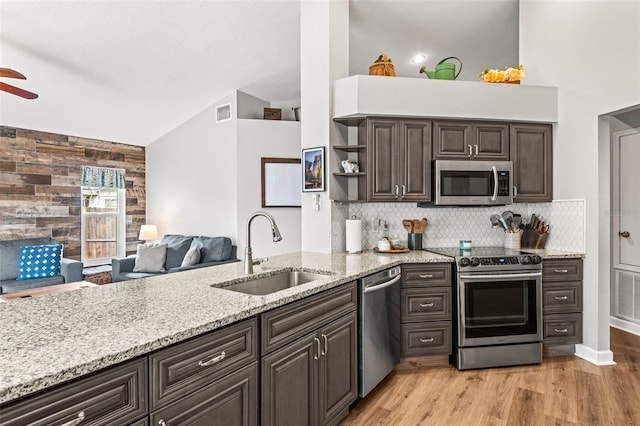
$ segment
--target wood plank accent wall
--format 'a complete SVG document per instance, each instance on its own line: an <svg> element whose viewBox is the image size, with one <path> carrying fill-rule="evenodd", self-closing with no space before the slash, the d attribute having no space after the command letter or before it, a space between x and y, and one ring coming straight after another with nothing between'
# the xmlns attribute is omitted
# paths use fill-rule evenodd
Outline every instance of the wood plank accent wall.
<svg viewBox="0 0 640 426"><path fill-rule="evenodd" d="M135 250L140 226L145 223L145 148L113 142L0 126L0 241L29 237L52 237L64 245L64 256L80 260L81 254L80 238L81 234L80 174L82 165L125 169L126 195L126 215L132 216L132 223L127 225L127 251Z"/></svg>

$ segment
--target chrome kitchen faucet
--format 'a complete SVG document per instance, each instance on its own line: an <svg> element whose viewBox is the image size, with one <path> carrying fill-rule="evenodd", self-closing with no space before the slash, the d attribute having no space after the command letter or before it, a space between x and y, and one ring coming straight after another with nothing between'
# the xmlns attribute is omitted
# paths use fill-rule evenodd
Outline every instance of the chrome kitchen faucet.
<svg viewBox="0 0 640 426"><path fill-rule="evenodd" d="M246 234L247 235L244 259L244 274L253 274L253 265L257 265L269 259L267 258L259 259L254 262L252 258L251 237L251 224L254 218L258 216L263 216L269 220L272 229L273 239L274 243L283 240L274 218L271 214L263 211L258 211L248 216Z"/></svg>

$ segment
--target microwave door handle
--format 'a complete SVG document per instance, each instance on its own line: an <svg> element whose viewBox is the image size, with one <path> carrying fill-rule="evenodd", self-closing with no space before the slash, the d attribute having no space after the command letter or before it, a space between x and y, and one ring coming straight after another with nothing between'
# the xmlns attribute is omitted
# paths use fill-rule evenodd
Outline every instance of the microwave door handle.
<svg viewBox="0 0 640 426"><path fill-rule="evenodd" d="M491 169L493 174L494 180L494 187L493 194L491 198L491 201L496 201L498 190L498 176L496 166L492 166Z"/></svg>

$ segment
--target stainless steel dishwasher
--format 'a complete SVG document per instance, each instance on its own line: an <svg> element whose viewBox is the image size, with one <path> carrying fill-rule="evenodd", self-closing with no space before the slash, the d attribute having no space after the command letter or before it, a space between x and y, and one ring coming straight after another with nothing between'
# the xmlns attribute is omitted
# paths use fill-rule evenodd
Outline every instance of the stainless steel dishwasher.
<svg viewBox="0 0 640 426"><path fill-rule="evenodd" d="M381 381L389 374L400 361L400 290L401 270L399 266L360 279L358 285L359 317L359 379L358 394L361 398L365 396Z"/></svg>

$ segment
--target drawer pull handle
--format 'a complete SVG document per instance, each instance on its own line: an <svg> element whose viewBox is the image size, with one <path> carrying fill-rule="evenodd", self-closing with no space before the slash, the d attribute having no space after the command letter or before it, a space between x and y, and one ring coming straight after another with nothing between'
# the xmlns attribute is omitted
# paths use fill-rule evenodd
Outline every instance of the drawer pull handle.
<svg viewBox="0 0 640 426"><path fill-rule="evenodd" d="M166 422L162 419L161 419L158 421L158 425L161 426L166 426Z"/></svg>
<svg viewBox="0 0 640 426"><path fill-rule="evenodd" d="M569 330L565 328L561 329L560 329L557 328L553 330L557 333L567 333L568 331Z"/></svg>
<svg viewBox="0 0 640 426"><path fill-rule="evenodd" d="M554 296L554 299L557 300L567 300L568 298L568 296Z"/></svg>
<svg viewBox="0 0 640 426"><path fill-rule="evenodd" d="M77 416L77 418L65 423L59 426L74 426L80 424L85 418L85 413L84 411L80 411Z"/></svg>
<svg viewBox="0 0 640 426"><path fill-rule="evenodd" d="M420 342L425 343L430 343L434 341L434 338L432 337L428 337L430 338L420 338Z"/></svg>
<svg viewBox="0 0 640 426"><path fill-rule="evenodd" d="M219 355L215 356L210 359L206 361L200 361L199 360L198 365L204 367L204 366L208 366L216 363L222 360L226 357L226 354L223 350Z"/></svg>
<svg viewBox="0 0 640 426"><path fill-rule="evenodd" d="M419 304L421 308L433 307L434 305L433 301L428 303L421 303Z"/></svg>
<svg viewBox="0 0 640 426"><path fill-rule="evenodd" d="M566 269L554 269L554 272L559 273L568 273L568 270Z"/></svg>
<svg viewBox="0 0 640 426"><path fill-rule="evenodd" d="M420 274L419 277L420 278L424 279L428 278L432 278L435 276L432 274Z"/></svg>

